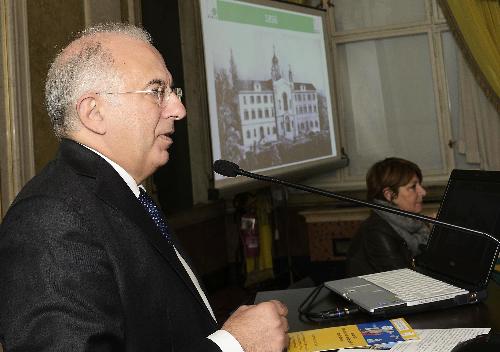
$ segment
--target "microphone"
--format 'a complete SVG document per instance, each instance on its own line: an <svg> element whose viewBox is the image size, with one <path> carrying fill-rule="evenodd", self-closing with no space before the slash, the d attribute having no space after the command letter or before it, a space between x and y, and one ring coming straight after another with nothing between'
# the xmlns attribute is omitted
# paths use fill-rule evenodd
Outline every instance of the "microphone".
<svg viewBox="0 0 500 352"><path fill-rule="evenodd" d="M230 177L235 177L239 175L267 182L280 184L292 188L324 196L365 206L369 208L376 209L402 216L411 218L441 226L450 229L487 237L498 244L500 241L490 234L449 223L444 222L430 217L375 203L369 202L313 187L293 183L273 177L257 174L240 169L237 164L226 160L216 160L213 165L214 171L223 176Z"/></svg>

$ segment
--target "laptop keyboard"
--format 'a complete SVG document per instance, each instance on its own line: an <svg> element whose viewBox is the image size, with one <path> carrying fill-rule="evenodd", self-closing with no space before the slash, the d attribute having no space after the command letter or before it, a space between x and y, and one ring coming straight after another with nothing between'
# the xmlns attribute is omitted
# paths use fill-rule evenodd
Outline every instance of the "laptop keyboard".
<svg viewBox="0 0 500 352"><path fill-rule="evenodd" d="M399 269L395 270L360 276L362 278L376 285L394 293L397 297L406 302L408 306L422 304L449 299L461 294L466 294L468 291L435 279L412 270L408 269Z"/></svg>

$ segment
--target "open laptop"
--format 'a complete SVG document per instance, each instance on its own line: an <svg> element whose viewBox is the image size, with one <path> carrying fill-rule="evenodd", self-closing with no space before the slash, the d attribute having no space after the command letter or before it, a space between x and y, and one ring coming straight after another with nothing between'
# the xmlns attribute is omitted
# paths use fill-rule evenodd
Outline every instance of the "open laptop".
<svg viewBox="0 0 500 352"><path fill-rule="evenodd" d="M486 288L500 249L499 242L485 236L450 229L434 225L425 252L415 269L401 269L325 282L325 286L358 306L369 314L387 316L475 303L486 298ZM453 170L450 177L438 214L437 220L490 234L498 240L500 232L500 171Z"/></svg>

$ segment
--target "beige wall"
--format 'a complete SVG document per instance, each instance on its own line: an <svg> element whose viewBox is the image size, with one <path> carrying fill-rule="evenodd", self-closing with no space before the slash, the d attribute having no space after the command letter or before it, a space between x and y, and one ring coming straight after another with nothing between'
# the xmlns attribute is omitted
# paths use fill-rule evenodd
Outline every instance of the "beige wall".
<svg viewBox="0 0 500 352"><path fill-rule="evenodd" d="M86 25L108 21L126 21L137 24L140 12L140 0L0 0L0 187L0 220L7 208L23 185L37 172L41 170L54 155L58 144L56 139L53 135L44 104L44 81L50 63L57 52L69 41L73 34L83 29Z"/></svg>
<svg viewBox="0 0 500 352"><path fill-rule="evenodd" d="M80 31L85 25L84 3L80 0L28 0L28 3L36 2L38 6L28 6L27 16L28 20L30 71L32 100L33 138L35 148L34 152L35 168L37 173L53 157L58 143L52 132L49 120L44 105L44 83L49 64L61 47L70 40L72 33Z"/></svg>
<svg viewBox="0 0 500 352"><path fill-rule="evenodd" d="M44 81L50 62L63 45L69 42L73 35L89 24L111 21L117 21L126 20L130 11L127 11L127 1L113 0L28 0L28 2L36 2L38 6L28 6L28 20L29 48L32 88L33 124L35 152L35 166L36 172L40 171L47 162L53 158L58 144L56 139L53 135L44 104ZM122 8L125 12L122 17Z"/></svg>

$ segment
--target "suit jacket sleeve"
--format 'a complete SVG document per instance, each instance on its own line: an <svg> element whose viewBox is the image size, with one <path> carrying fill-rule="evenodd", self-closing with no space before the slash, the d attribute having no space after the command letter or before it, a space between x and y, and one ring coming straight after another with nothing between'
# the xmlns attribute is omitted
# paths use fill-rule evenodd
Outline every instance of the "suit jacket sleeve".
<svg viewBox="0 0 500 352"><path fill-rule="evenodd" d="M92 240L92 236L81 217L59 201L45 197L38 197L20 202L11 209L2 226L0 240L0 282L5 283L0 286L0 332L3 336L8 351L29 349L39 351L81 351L87 343L119 345L123 336L121 322L121 313L115 302L119 301L118 291L111 283L113 274L106 264L106 255L98 241Z"/></svg>
<svg viewBox="0 0 500 352"><path fill-rule="evenodd" d="M0 229L0 336L4 341L6 351L36 351L40 352L69 351L120 351L129 350L125 345L126 336L125 319L115 275L108 259L108 255L87 220L60 200L39 196L23 200L11 208ZM183 347L182 351L221 351L216 344L205 338L193 338L192 345Z"/></svg>

